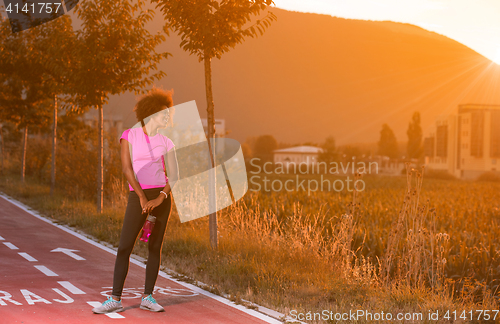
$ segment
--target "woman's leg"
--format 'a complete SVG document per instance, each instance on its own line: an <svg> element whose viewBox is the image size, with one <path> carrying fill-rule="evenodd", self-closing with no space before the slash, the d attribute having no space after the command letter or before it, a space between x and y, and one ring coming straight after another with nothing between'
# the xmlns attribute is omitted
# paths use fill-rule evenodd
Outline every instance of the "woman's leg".
<svg viewBox="0 0 500 324"><path fill-rule="evenodd" d="M156 222L148 243L148 258L146 268L146 277L144 294L148 295L153 293L154 288L157 278L160 266L161 258L161 252L164 235L171 210L171 193L169 193L166 199L162 203L154 209L151 214L157 217Z"/></svg>
<svg viewBox="0 0 500 324"><path fill-rule="evenodd" d="M130 191L129 194L120 240L115 263L112 296L121 297L124 284L129 268L129 259L138 235L148 215L142 214L142 210L139 197L134 191Z"/></svg>

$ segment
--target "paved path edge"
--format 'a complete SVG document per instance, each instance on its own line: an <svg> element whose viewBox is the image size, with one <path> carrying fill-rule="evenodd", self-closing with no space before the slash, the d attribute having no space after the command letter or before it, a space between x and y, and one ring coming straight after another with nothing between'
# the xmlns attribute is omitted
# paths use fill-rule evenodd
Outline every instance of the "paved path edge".
<svg viewBox="0 0 500 324"><path fill-rule="evenodd" d="M219 296L203 289L199 286L209 286L196 280L197 285L195 285L176 279L167 273L165 271L181 277L185 277L168 268L164 268L159 271L159 275L165 278L173 281L187 288L218 301L229 306L237 309L250 315L272 324L291 323L298 323L307 324L307 323L295 320L286 315L265 307L253 303L243 299L243 301L257 309L250 309L242 305L237 304L228 299L229 296ZM58 222L42 214L21 202L0 191L0 197L15 205L33 216L58 228L80 239L93 245L114 255L117 254L116 249L110 244L106 242L98 240L92 236L82 231L70 226L63 224L58 224ZM131 262L145 269L146 267L144 263L145 259L132 253L130 261Z"/></svg>

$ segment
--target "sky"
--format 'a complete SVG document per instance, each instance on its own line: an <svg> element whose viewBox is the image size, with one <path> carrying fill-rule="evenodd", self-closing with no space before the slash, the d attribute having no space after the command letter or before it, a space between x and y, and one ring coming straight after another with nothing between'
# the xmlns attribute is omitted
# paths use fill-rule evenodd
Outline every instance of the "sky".
<svg viewBox="0 0 500 324"><path fill-rule="evenodd" d="M381 21L386 20L413 24L456 40L498 64L500 64L500 0L274 0L276 7L288 10L306 12L327 14L338 17L356 19Z"/></svg>
<svg viewBox="0 0 500 324"><path fill-rule="evenodd" d="M498 64L500 64L500 0L273 0L278 8L295 11L319 13L345 18L368 20L388 20L398 22L410 23L446 36L460 42Z"/></svg>

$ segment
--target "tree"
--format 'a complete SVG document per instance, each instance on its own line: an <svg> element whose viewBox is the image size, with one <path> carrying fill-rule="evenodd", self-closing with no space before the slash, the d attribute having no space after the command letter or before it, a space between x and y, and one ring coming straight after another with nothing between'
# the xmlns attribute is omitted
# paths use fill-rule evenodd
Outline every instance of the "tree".
<svg viewBox="0 0 500 324"><path fill-rule="evenodd" d="M52 141L51 164L51 180L50 195L54 195L56 182L56 163L57 141L57 118L59 109L75 110L71 96L67 96L71 89L70 84L72 76L70 72L70 67L74 60L72 56L72 49L75 44L75 35L71 23L71 19L67 14L38 28L44 37L37 37L36 52L43 53L43 61L44 69L51 85L51 91L46 94L53 100L52 108L52 127L51 131Z"/></svg>
<svg viewBox="0 0 500 324"><path fill-rule="evenodd" d="M2 108L0 115L1 119L15 124L19 130L23 129L23 141L21 155L21 180L25 182L26 157L28 129L32 127L40 129L50 123L50 112L44 105L58 90L58 85L54 78L47 70L47 62L50 58L43 56L45 46L55 46L62 32L60 27L68 23L69 18L65 17L47 24L42 25L20 33L11 33L9 21L4 18L0 25L0 41L2 50L0 52L0 69L1 79L0 104Z"/></svg>
<svg viewBox="0 0 500 324"><path fill-rule="evenodd" d="M155 53L156 48L166 37L159 32L152 36L145 27L146 23L152 20L154 14L153 10L143 10L145 2L141 0L134 1L130 0L105 1L95 0L87 0L78 3L74 11L82 22L82 28L76 32L76 44L73 49L74 61L71 68L72 78L71 83L76 104L84 110L95 106L98 110L99 151L98 157L97 212L101 214L103 206L103 115L102 106L107 103L110 95L118 94L128 91L133 91L137 94L143 92L145 87L166 75L163 71L156 72L158 63L172 54L166 53Z"/></svg>
<svg viewBox="0 0 500 324"><path fill-rule="evenodd" d="M272 162L273 158L273 151L277 149L278 145L276 139L271 135L263 135L258 137L255 143L255 147L254 149L255 153L255 157L259 158L261 164L268 162Z"/></svg>
<svg viewBox="0 0 500 324"><path fill-rule="evenodd" d="M380 139L378 143L378 154L380 155L387 156L391 158L397 158L399 154L398 149L397 141L395 136L391 128L387 124L383 124L382 129L380 133Z"/></svg>
<svg viewBox="0 0 500 324"><path fill-rule="evenodd" d="M243 155L245 159L245 161L247 161L252 158L252 151L250 145L246 143L242 143L241 146ZM0 126L0 132L1 130L1 124Z"/></svg>
<svg viewBox="0 0 500 324"><path fill-rule="evenodd" d="M351 145L345 145L340 149L344 158L344 160L349 161L355 158L361 157L363 153L361 149L357 146Z"/></svg>
<svg viewBox="0 0 500 324"><path fill-rule="evenodd" d="M328 136L322 146L323 152L319 153L318 158L319 161L328 163L333 162L337 159L338 155L336 147L336 145L334 137L330 136Z"/></svg>
<svg viewBox="0 0 500 324"><path fill-rule="evenodd" d="M12 121L25 130L22 138L27 140L28 127L36 131L45 131L50 123L50 111L52 106L55 120L57 113L56 96L67 93L68 67L72 60L69 56L73 43L73 31L70 17L65 15L54 20L26 31L12 34L9 29L9 24L6 20L2 22L1 40L2 46L0 69L4 75L2 103L4 107L3 118ZM55 136L53 137L51 194L53 194L55 183ZM24 178L27 141L23 139L22 161L22 180ZM66 108L70 106L65 100L60 100L59 107ZM54 136L57 124L53 123L53 130Z"/></svg>
<svg viewBox="0 0 500 324"><path fill-rule="evenodd" d="M422 129L420 123L421 120L419 112L414 112L412 119L409 124L407 132L408 138L407 149L408 159L417 159L421 157L423 152L422 141Z"/></svg>
<svg viewBox="0 0 500 324"><path fill-rule="evenodd" d="M215 57L220 59L222 55L238 44L242 43L245 37L254 37L258 36L257 30L262 35L267 27L269 27L272 21L276 20L276 16L270 12L264 17L256 21L256 23L246 28L243 27L251 20L252 16L256 16L271 5L275 3L271 0L152 0L163 13L166 23L166 28L175 31L180 35L182 40L179 46L191 54L197 55L200 62L204 61L207 108L208 140L211 157L212 171L215 164L214 162L215 149L211 143L215 143L214 105L212 92L211 59ZM209 218L211 248L217 248L218 243L217 234L217 212L211 212ZM215 171L209 173L209 210L216 211L216 195Z"/></svg>

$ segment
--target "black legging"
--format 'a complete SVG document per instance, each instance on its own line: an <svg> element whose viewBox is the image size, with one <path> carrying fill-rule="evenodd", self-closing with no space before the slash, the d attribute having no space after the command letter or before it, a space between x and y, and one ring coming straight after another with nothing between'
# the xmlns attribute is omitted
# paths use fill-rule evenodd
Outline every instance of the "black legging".
<svg viewBox="0 0 500 324"><path fill-rule="evenodd" d="M139 197L134 191L130 191L127 204L114 270L113 287L112 296L121 297L125 280L128 272L130 255L147 216L146 214L142 214L142 209ZM151 215L156 216L156 221L152 232L148 242L148 249L149 251L146 268L146 277L144 294L152 294L159 271L163 238L168 220L171 210L171 194L169 193L167 198L158 206L152 210ZM148 201L157 198L163 188L143 189Z"/></svg>

